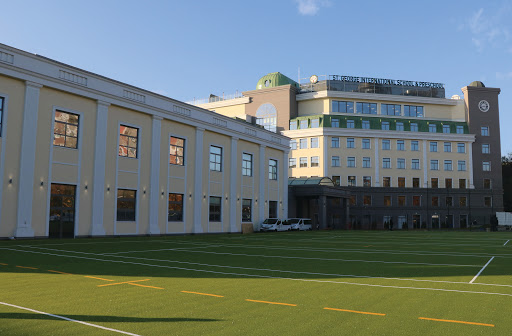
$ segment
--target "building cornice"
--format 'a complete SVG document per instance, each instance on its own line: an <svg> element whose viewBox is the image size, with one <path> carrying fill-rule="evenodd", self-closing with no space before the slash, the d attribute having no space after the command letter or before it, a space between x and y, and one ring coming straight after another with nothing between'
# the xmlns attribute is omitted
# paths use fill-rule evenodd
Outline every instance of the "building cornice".
<svg viewBox="0 0 512 336"><path fill-rule="evenodd" d="M194 105L205 109L212 109L222 107L226 107L238 105L247 104L251 102L249 97L240 97L242 98L238 98L226 100L202 104L201 104Z"/></svg>
<svg viewBox="0 0 512 336"><path fill-rule="evenodd" d="M311 92L298 94L296 97L296 101L301 101L325 98L340 98L364 100L383 101L388 101L419 104L427 104L440 105L455 106L463 103L463 100L440 98L435 98L411 96L407 96L384 94L365 93L324 90L325 91Z"/></svg>
<svg viewBox="0 0 512 336"><path fill-rule="evenodd" d="M105 77L40 56L29 53L0 43L0 53L9 55L0 59L0 74L20 80L33 82L47 87L74 94L109 104L116 105L150 115L155 115L163 118L214 131L221 134L232 135L225 131L236 134L240 138L281 150L287 150L289 143L289 139L283 136L235 119L161 95Z"/></svg>

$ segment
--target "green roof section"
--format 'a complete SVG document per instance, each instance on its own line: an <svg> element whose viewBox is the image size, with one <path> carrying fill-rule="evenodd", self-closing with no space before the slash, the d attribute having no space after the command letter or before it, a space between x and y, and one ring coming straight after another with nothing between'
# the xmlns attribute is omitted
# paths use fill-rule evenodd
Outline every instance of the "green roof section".
<svg viewBox="0 0 512 336"><path fill-rule="evenodd" d="M337 120L338 126L340 128L347 128L347 120L353 120L355 129L362 129L362 121L369 121L370 129L377 130L382 130L382 122L384 121L389 123L389 130L392 131L396 130L397 123L402 123L404 131L411 131L411 123L416 123L418 126L418 132L429 132L429 124L436 124L436 133L443 133L443 125L449 125L451 134L457 133L456 126L463 126L463 134L469 134L468 124L464 122L444 121L439 120L417 119L393 118L383 118L376 116L371 117L358 115L324 115L320 115L299 117L290 120L290 127L293 124L296 130L302 129L299 121L307 120L307 128L312 128L312 124L311 120L318 119L318 124L320 128L325 127L332 127L332 121L333 119Z"/></svg>
<svg viewBox="0 0 512 336"><path fill-rule="evenodd" d="M271 88L286 85L291 85L297 87L295 88L300 88L300 85L295 81L279 72L274 72L268 74L264 76L259 79L256 88L257 90L262 89Z"/></svg>

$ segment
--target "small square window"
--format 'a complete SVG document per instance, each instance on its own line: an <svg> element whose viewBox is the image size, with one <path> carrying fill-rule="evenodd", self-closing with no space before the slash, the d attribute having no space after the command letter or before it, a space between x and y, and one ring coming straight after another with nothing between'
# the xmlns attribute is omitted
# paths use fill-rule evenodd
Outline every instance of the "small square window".
<svg viewBox="0 0 512 336"><path fill-rule="evenodd" d="M355 128L355 124L354 120L347 120L347 128Z"/></svg>
<svg viewBox="0 0 512 336"><path fill-rule="evenodd" d="M331 119L331 127L339 128L339 119L333 119L335 118Z"/></svg>
<svg viewBox="0 0 512 336"><path fill-rule="evenodd" d="M366 120L363 120L362 123L362 129L370 129L370 121Z"/></svg>

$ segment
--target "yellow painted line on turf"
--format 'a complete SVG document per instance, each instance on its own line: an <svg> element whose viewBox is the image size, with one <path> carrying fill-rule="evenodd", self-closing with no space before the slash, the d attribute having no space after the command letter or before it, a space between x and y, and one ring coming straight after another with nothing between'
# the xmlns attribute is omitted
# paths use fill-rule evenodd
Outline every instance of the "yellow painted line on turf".
<svg viewBox="0 0 512 336"><path fill-rule="evenodd" d="M181 291L182 293L186 293L193 294L209 296L218 297L224 297L224 296L213 294L204 293L188 291Z"/></svg>
<svg viewBox="0 0 512 336"><path fill-rule="evenodd" d="M355 313L362 314L371 315L382 316L386 316L386 314L369 312L358 311L345 309L331 308L326 307L322 309L329 310L338 311Z"/></svg>
<svg viewBox="0 0 512 336"><path fill-rule="evenodd" d="M138 280L130 281L115 283L108 284L98 285L98 287L102 287L116 285L123 284L127 284L137 282L148 281L151 279L146 279L142 280Z"/></svg>
<svg viewBox="0 0 512 336"><path fill-rule="evenodd" d="M245 300L251 302L264 303L277 305L294 306L298 306L295 304L284 303L274 302L265 301L255 300L247 299Z"/></svg>
<svg viewBox="0 0 512 336"><path fill-rule="evenodd" d="M17 266L15 267L27 269L32 269L37 270L38 268L31 267L21 266Z"/></svg>
<svg viewBox="0 0 512 336"><path fill-rule="evenodd" d="M129 285L137 286L142 287L150 288L159 289L164 289L164 288L152 286L142 285L134 283L129 283Z"/></svg>
<svg viewBox="0 0 512 336"><path fill-rule="evenodd" d="M116 281L114 280L101 278L97 277L89 276L83 276L87 278L102 280L107 281Z"/></svg>
<svg viewBox="0 0 512 336"><path fill-rule="evenodd" d="M495 325L491 324L472 322L463 321L453 320L438 319L430 318L420 317L417 319L423 320L427 320L445 322L456 323L473 325L486 326L491 327L495 327Z"/></svg>
<svg viewBox="0 0 512 336"><path fill-rule="evenodd" d="M48 270L48 272L58 273L60 274L71 275L73 274L59 271L52 270Z"/></svg>
<svg viewBox="0 0 512 336"><path fill-rule="evenodd" d="M7 266L9 264L1 263L0 264L0 265Z"/></svg>

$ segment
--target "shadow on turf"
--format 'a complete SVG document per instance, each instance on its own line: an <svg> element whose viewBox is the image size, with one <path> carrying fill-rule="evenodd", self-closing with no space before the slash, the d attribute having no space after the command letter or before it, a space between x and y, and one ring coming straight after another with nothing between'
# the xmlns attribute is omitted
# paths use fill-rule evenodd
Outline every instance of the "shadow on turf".
<svg viewBox="0 0 512 336"><path fill-rule="evenodd" d="M72 319L88 322L137 322L135 323L142 322L217 322L223 320L215 319L186 318L153 318L131 317L112 316L90 315L59 315ZM0 319L24 319L35 320L54 319L66 322L66 320L55 318L47 315L27 313L0 313Z"/></svg>

